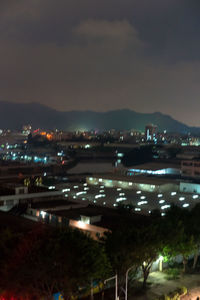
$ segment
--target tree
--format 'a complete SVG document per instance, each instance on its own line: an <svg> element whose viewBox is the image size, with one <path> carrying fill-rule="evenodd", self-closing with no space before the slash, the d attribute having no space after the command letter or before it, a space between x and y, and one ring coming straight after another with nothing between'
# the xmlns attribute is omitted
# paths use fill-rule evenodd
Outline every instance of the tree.
<svg viewBox="0 0 200 300"><path fill-rule="evenodd" d="M43 296L47 299L52 299L52 294L60 291L65 299L71 299L71 295L76 295L80 293L82 288L89 288L92 279L99 280L103 280L109 271L109 264L102 245L91 239L86 235L79 231L68 228L64 230L58 229L40 227L31 232L23 238L16 248L8 265L5 273L6 279L5 287L10 290L15 294L19 296L23 295L33 295L38 299Z"/></svg>
<svg viewBox="0 0 200 300"><path fill-rule="evenodd" d="M3 291L4 291L5 288L4 283L4 276L6 267L9 261L10 256L12 252L20 237L20 235L13 232L9 229L7 228L0 231L0 276L1 280L0 281L0 290Z"/></svg>
<svg viewBox="0 0 200 300"><path fill-rule="evenodd" d="M165 237L163 252L164 256L168 257L169 260L181 254L183 258L183 270L185 273L189 255L194 253L196 246L190 223L190 212L182 208L176 206L172 206L168 211L165 218L163 218L163 222L162 226L163 230L162 232Z"/></svg>
<svg viewBox="0 0 200 300"><path fill-rule="evenodd" d="M136 228L132 226L127 221L127 226L124 226L119 229L107 234L107 239L105 240L106 250L110 260L114 273L117 273L118 275L120 285L123 286L126 272L129 267L135 266L134 271L138 271L138 268L141 267L143 274L143 287L146 288L146 282L148 278L153 262L157 259L162 249L162 244L157 227L153 219L152 222L146 226L142 225Z"/></svg>
<svg viewBox="0 0 200 300"><path fill-rule="evenodd" d="M136 240L137 241L136 245L136 249L137 257L143 273L143 288L145 288L148 277L153 264L153 262L157 260L162 250L163 243L162 238L159 233L158 226L153 221L149 226L142 229L138 231L138 234Z"/></svg>
<svg viewBox="0 0 200 300"><path fill-rule="evenodd" d="M137 269L137 264L135 260L135 255L134 246L135 242L133 237L133 233L131 229L127 229L123 228L121 230L117 230L106 234L105 245L106 251L112 266L113 273L118 274L119 283L120 282L122 286L124 282L124 276L126 272L126 270L135 264L135 265Z"/></svg>
<svg viewBox="0 0 200 300"><path fill-rule="evenodd" d="M194 270L196 267L196 265L198 260L200 249L200 217L199 219L200 213L200 203L196 204L194 208L190 211L190 217L188 223L188 230L193 237L193 238L195 245L194 255L193 268Z"/></svg>

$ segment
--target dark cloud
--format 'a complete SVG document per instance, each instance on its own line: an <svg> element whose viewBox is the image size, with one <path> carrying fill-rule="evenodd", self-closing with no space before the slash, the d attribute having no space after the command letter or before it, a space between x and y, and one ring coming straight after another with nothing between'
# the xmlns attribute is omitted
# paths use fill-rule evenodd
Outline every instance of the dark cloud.
<svg viewBox="0 0 200 300"><path fill-rule="evenodd" d="M200 91L199 79L200 75L200 42L199 38L200 24L200 9L199 1L173 0L68 0L14 0L6 1L2 0L0 4L0 96L1 100L24 102L36 101L61 110L80 109L106 110L125 107L145 112L159 111L169 114L189 124L200 125L198 113L200 106L198 99Z"/></svg>

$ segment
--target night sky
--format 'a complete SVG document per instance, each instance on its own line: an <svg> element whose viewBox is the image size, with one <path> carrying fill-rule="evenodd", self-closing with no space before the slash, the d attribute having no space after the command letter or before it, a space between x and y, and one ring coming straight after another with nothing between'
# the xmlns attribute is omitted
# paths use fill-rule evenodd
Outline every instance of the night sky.
<svg viewBox="0 0 200 300"><path fill-rule="evenodd" d="M127 108L142 112L151 112L158 111L169 114L173 117L190 125L200 126L199 112L200 108L200 0L1 0L0 5L0 100L19 102L38 102L60 110L89 110L104 111L114 109Z"/></svg>

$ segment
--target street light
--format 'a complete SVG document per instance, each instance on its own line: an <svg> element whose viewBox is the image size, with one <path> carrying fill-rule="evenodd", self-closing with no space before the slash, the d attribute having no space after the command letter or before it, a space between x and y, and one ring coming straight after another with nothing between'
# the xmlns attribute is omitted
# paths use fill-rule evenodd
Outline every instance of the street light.
<svg viewBox="0 0 200 300"><path fill-rule="evenodd" d="M109 281L115 279L115 300L119 300L118 295L118 286L117 273L116 275L105 280L104 283L105 284Z"/></svg>
<svg viewBox="0 0 200 300"><path fill-rule="evenodd" d="M164 257L163 256L159 256L159 271L162 272L163 270L163 263Z"/></svg>
<svg viewBox="0 0 200 300"><path fill-rule="evenodd" d="M136 266L133 266L129 268L126 272L126 276L125 291L125 300L129 299L127 298L128 296L128 275L129 271L135 267Z"/></svg>

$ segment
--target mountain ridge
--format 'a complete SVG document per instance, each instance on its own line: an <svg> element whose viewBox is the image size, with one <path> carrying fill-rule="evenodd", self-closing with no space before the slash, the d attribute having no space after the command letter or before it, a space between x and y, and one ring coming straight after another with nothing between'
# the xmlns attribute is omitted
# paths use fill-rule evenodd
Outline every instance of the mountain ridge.
<svg viewBox="0 0 200 300"><path fill-rule="evenodd" d="M141 113L126 108L124 109L112 110L104 112L100 112L89 110L80 111L76 110L66 111L59 111L50 107L35 102L27 103L19 103L0 101L0 128L3 129L9 128L10 129L19 129L26 124L31 124L35 128L51 129L74 130L81 130L79 129L88 130L94 129L105 130L113 129L120 130L129 130L133 129L140 130L144 130L146 124L152 123L157 125L160 131L166 130L169 132L185 133L200 134L200 128L189 126L172 118L170 115L166 115L160 112L148 113Z"/></svg>

